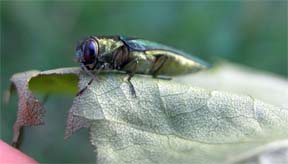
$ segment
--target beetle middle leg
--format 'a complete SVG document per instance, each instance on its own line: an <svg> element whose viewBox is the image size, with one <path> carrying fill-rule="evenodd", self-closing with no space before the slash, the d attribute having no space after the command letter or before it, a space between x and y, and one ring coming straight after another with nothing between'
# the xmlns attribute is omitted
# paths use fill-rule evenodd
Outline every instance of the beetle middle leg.
<svg viewBox="0 0 288 164"><path fill-rule="evenodd" d="M130 68L128 69L132 71L127 71L128 75L127 81L129 85L131 92L134 97L136 97L136 92L134 87L132 83L131 84L131 79L135 74L138 67L138 62L139 62L138 58L135 58L126 65L125 66L126 68Z"/></svg>

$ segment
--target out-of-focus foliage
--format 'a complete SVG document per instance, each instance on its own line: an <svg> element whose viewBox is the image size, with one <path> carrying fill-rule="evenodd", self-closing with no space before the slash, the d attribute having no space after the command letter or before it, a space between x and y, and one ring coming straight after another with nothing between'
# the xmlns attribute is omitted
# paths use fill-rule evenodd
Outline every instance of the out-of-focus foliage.
<svg viewBox="0 0 288 164"><path fill-rule="evenodd" d="M98 2L88 1L84 2L80 1L33 1L1 1L1 95L8 86L10 76L16 72L33 69L44 70L77 65L73 60L76 41L87 35L109 35L118 34L136 36L166 44L196 55L213 63L219 59L224 59L287 77L287 1L249 1L227 2L207 1L175 2L163 3L159 2L103 1ZM54 135L58 139L52 142L56 145L62 143L62 130L56 131L52 124L58 125L63 123L60 118L56 118L48 112L58 112L60 116L64 115L72 100L66 97L60 96L49 100L45 106L49 109L55 109L47 112L46 119L52 121L46 125L52 127L48 130L49 134L43 133L43 136ZM12 127L15 120L17 104L16 98L12 96L12 101L4 107L1 100L1 138L8 142L12 140ZM55 152L51 151L44 155L35 154L43 163L52 156L59 162L65 162L65 156L55 157ZM53 141L47 141L41 144L46 145ZM64 108L58 109L60 103ZM40 142L34 144L40 146Z"/></svg>

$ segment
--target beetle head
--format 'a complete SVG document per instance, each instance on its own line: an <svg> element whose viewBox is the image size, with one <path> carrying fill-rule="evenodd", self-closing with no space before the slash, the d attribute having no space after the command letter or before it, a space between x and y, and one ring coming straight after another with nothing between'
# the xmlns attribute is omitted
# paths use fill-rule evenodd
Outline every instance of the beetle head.
<svg viewBox="0 0 288 164"><path fill-rule="evenodd" d="M92 68L90 67L92 64L92 67L97 63L97 59L99 54L98 48L98 44L95 38L91 37L88 38L82 41L77 45L76 50L76 57L78 62L85 65L87 69Z"/></svg>

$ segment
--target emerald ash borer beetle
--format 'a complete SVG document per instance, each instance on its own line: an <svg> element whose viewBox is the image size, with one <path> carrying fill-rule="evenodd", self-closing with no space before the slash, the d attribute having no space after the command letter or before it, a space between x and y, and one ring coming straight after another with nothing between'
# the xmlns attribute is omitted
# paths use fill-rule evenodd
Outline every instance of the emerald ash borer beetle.
<svg viewBox="0 0 288 164"><path fill-rule="evenodd" d="M79 42L76 48L76 57L82 69L92 77L87 86L78 92L79 96L92 82L93 80L97 78L91 71L96 69L98 73L102 70L117 70L127 72L128 76L127 80L130 86L132 94L135 95L135 90L130 80L134 74L147 74L156 77L160 75L163 76L173 76L197 72L208 67L207 63L191 55L179 50L154 42L146 40L121 36L90 36Z"/></svg>

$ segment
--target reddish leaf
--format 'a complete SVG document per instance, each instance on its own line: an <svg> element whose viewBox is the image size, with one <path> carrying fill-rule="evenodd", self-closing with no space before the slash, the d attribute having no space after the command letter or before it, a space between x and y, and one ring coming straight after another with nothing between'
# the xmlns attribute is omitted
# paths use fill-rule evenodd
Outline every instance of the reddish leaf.
<svg viewBox="0 0 288 164"><path fill-rule="evenodd" d="M13 145L18 147L19 138L22 127L27 126L34 126L39 125L44 123L42 118L45 112L45 110L42 104L32 93L29 86L30 82L32 81L36 91L39 90L46 92L55 92L58 90L62 90L63 86L67 87L67 85L74 85L77 89L77 83L74 84L75 79L78 79L80 68L65 68L63 69L58 69L41 72L37 71L29 71L21 73L16 74L12 76L11 81L12 82L10 92L16 88L17 93L19 98L18 107L17 117L16 121L14 125L14 130ZM67 122L67 131L71 135L75 131L81 127L87 127L86 121L76 121L80 118L75 118L69 113L69 118ZM71 93L75 92L73 86L66 92ZM69 83L62 84L64 80L69 81ZM35 87L36 85L42 86L42 88ZM53 87L53 85L57 86L59 89ZM8 99L9 94L8 92L6 99ZM49 87L45 87L45 85L49 85Z"/></svg>

